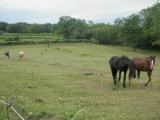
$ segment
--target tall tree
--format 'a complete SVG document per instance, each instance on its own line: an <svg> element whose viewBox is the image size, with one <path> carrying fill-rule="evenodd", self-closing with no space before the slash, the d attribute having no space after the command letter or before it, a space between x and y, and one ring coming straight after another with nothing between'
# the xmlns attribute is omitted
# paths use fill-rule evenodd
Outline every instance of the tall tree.
<svg viewBox="0 0 160 120"><path fill-rule="evenodd" d="M135 48L136 51L136 48L140 47L141 41L142 37L143 39L142 25L141 20L139 15L135 14L132 15L128 17L124 20L124 25L122 29L123 29L124 38L126 39L129 45Z"/></svg>

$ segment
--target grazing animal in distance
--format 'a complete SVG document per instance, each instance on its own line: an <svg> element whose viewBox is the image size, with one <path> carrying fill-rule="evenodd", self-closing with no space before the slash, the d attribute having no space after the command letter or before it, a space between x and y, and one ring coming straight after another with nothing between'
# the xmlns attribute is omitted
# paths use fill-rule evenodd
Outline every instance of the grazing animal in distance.
<svg viewBox="0 0 160 120"><path fill-rule="evenodd" d="M115 82L113 82L115 86L117 83L117 72L119 71L118 83L119 81L120 83L121 76L121 72L124 72L123 83L123 87L126 87L125 80L126 82L126 74L128 70L129 67L130 75L134 78L136 77L135 68L135 67L132 60L125 56L117 57L119 56L113 56L109 61L110 66L112 74L113 80Z"/></svg>
<svg viewBox="0 0 160 120"><path fill-rule="evenodd" d="M145 82L146 87L150 82L151 84L151 77L154 65L155 65L155 56L148 56L150 57L143 58L139 58L137 57L133 58L133 60L135 67L137 71L138 80L140 77L140 72L142 71L147 72L149 80L148 80L146 84ZM129 80L130 82L130 79Z"/></svg>
<svg viewBox="0 0 160 120"><path fill-rule="evenodd" d="M20 61L22 62L23 61L24 53L22 50L19 52Z"/></svg>
<svg viewBox="0 0 160 120"><path fill-rule="evenodd" d="M8 49L5 49L5 56L9 57L8 58L9 60L10 55Z"/></svg>

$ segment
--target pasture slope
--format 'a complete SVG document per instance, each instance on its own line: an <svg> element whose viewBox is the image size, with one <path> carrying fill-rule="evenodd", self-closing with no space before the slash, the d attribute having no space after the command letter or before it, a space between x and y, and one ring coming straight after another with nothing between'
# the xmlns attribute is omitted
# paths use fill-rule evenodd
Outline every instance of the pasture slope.
<svg viewBox="0 0 160 120"><path fill-rule="evenodd" d="M160 59L156 58L156 64L153 72L152 81L152 86L145 87L138 79L132 80L132 85L128 87L128 78L127 81L127 88L122 88L122 80L119 88L113 90L112 78L108 61L112 55L126 55L132 58L133 56L144 57L150 55L160 56L160 53L139 50L135 52L130 48L124 47L108 46L78 43L76 44L52 44L49 49L46 45L32 45L8 46L0 46L0 93L1 99L6 100L6 97L13 102L13 106L28 120L100 120L160 120ZM6 120L6 107L0 103L0 120ZM25 54L24 62L19 62L18 53L22 48ZM8 60L3 54L5 48L10 49L11 58ZM9 115L11 120L18 120L17 116L12 112L10 110ZM146 73L142 73L141 78L145 83L148 79Z"/></svg>

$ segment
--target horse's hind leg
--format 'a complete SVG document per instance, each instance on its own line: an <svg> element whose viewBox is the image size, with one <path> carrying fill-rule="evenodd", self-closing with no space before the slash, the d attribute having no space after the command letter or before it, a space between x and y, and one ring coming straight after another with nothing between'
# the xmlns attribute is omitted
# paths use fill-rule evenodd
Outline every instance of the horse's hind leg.
<svg viewBox="0 0 160 120"><path fill-rule="evenodd" d="M146 87L149 83L150 82L151 84L151 79L152 71L148 71L147 74L148 74L149 80L148 80L146 84L145 82Z"/></svg>
<svg viewBox="0 0 160 120"><path fill-rule="evenodd" d="M138 79L140 79L140 72L141 71L137 70Z"/></svg>
<svg viewBox="0 0 160 120"><path fill-rule="evenodd" d="M143 82L142 78L141 80L140 77L140 70L137 70L137 75L139 80L140 79L140 83L142 84Z"/></svg>

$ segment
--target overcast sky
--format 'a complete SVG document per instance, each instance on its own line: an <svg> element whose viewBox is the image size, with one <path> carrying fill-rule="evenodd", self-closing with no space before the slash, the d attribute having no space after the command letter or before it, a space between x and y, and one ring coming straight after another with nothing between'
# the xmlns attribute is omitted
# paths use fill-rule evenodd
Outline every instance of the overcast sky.
<svg viewBox="0 0 160 120"><path fill-rule="evenodd" d="M111 23L118 17L125 17L132 14L137 12L143 9L153 5L157 1L155 0L0 0L0 21L5 21L11 23L21 22L36 23L55 23L57 22L59 17L62 16L71 16L71 17L83 19L87 20L91 20L96 23L99 22L107 23Z"/></svg>

